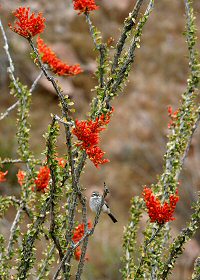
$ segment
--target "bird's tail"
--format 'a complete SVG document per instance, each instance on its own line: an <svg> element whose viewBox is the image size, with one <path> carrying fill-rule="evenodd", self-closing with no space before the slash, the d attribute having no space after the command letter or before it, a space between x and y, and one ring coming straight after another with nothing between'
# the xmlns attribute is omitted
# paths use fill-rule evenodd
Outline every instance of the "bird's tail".
<svg viewBox="0 0 200 280"><path fill-rule="evenodd" d="M108 214L112 221L115 223L117 222L117 219L112 215L114 214L110 213Z"/></svg>

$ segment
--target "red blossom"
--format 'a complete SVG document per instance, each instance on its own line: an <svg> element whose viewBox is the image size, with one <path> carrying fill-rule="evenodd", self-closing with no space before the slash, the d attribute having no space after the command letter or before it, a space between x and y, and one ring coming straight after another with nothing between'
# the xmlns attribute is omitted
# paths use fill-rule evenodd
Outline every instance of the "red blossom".
<svg viewBox="0 0 200 280"><path fill-rule="evenodd" d="M78 241L83 237L85 233L85 229L83 228L85 228L84 224L80 224L75 228L72 239L74 243L80 242ZM80 246L78 246L75 251L74 253L75 257L76 260L80 260L81 254L81 250ZM88 223L88 229L91 229L92 228L92 224L90 220ZM87 260L87 257L86 258Z"/></svg>
<svg viewBox="0 0 200 280"><path fill-rule="evenodd" d="M0 172L0 182L2 182L6 181L5 175L6 176L8 172L9 171L2 172L1 170Z"/></svg>
<svg viewBox="0 0 200 280"><path fill-rule="evenodd" d="M90 12L91 11L96 10L100 7L96 5L94 0L73 0L74 10L80 11L79 12L79 14L84 13Z"/></svg>
<svg viewBox="0 0 200 280"><path fill-rule="evenodd" d="M66 164L66 160L63 158L56 158L57 162L58 160L58 165L63 168L64 168Z"/></svg>
<svg viewBox="0 0 200 280"><path fill-rule="evenodd" d="M90 159L94 164L97 168L99 164L103 164L110 161L107 159L102 159L105 153L98 147L99 141L99 133L104 130L105 130L105 126L109 123L111 115L112 111L113 112L113 108L110 112L105 115L103 114L94 121L90 120L82 121L75 120L75 127L72 131L73 134L77 137L79 141L76 146L79 146L86 151L87 154Z"/></svg>
<svg viewBox="0 0 200 280"><path fill-rule="evenodd" d="M50 67L52 71L60 76L71 76L80 74L82 71L79 64L73 65L68 65L60 60L56 55L44 42L39 36L37 39L37 45L38 51L41 56L42 61L50 66Z"/></svg>
<svg viewBox="0 0 200 280"><path fill-rule="evenodd" d="M81 148L86 149L89 147L96 145L99 143L99 132L97 131L97 127L98 121L93 122L92 120L82 121L76 120L75 123L75 127L72 132L73 134L77 136L78 140L82 142L78 142L77 146L81 146Z"/></svg>
<svg viewBox="0 0 200 280"><path fill-rule="evenodd" d="M77 136L78 140L82 142L78 144L78 145L85 149L86 149L93 146L98 144L99 142L99 133L104 130L105 130L105 126L110 122L110 117L113 110L112 111L108 113L105 115L103 114L94 121L90 120L84 121L80 121L76 120L75 123L75 127L72 132L73 132L73 134Z"/></svg>
<svg viewBox="0 0 200 280"><path fill-rule="evenodd" d="M20 185L21 187L23 185L25 176L27 174L25 172L19 169L17 175L16 174L18 181L18 182Z"/></svg>
<svg viewBox="0 0 200 280"><path fill-rule="evenodd" d="M42 33L44 31L45 25L44 23L46 19L42 16L42 13L38 13L38 14L36 17L34 13L29 14L30 12L30 8L22 7L20 7L13 12L14 15L17 19L14 24L14 26L12 26L9 22L9 26L11 30L28 39L32 38L33 37L38 34Z"/></svg>
<svg viewBox="0 0 200 280"><path fill-rule="evenodd" d="M168 124L168 128L170 128L175 125L175 121L177 120L178 116L177 116L179 112L178 108L173 114L172 107L170 106L168 106L168 114L170 118L170 122Z"/></svg>
<svg viewBox="0 0 200 280"><path fill-rule="evenodd" d="M167 222L171 221L175 219L173 216L176 206L177 203L179 199L179 196L177 195L177 191L175 195L170 195L169 199L169 203L166 202L162 205L159 199L155 196L150 188L145 187L143 193L144 198L150 219L151 222L156 222L159 224L163 224Z"/></svg>
<svg viewBox="0 0 200 280"><path fill-rule="evenodd" d="M36 190L39 191L45 192L45 191L47 188L49 183L50 177L50 171L48 167L46 166L42 167L41 166L36 180L34 181L36 186Z"/></svg>
<svg viewBox="0 0 200 280"><path fill-rule="evenodd" d="M104 164L108 162L111 162L107 159L103 159L103 157L105 153L106 152L104 152L97 146L93 146L86 149L86 152L91 161L92 161L97 168L98 168L99 164Z"/></svg>
<svg viewBox="0 0 200 280"><path fill-rule="evenodd" d="M80 246L79 246L75 249L74 254L75 258L78 262L79 261L81 257L81 252L82 254Z"/></svg>

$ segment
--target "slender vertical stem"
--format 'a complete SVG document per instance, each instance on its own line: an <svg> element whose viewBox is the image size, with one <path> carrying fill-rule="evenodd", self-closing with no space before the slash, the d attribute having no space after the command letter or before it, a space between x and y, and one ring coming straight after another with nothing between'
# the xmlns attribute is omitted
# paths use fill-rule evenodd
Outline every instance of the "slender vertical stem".
<svg viewBox="0 0 200 280"><path fill-rule="evenodd" d="M119 59L121 55L122 51L129 33L134 27L136 23L136 20L138 16L141 6L144 1L145 0L137 0L137 1L132 12L130 13L128 18L125 21L122 32L118 41L116 45L116 52L114 56L114 58L111 69L111 70L112 75L118 66L119 60Z"/></svg>

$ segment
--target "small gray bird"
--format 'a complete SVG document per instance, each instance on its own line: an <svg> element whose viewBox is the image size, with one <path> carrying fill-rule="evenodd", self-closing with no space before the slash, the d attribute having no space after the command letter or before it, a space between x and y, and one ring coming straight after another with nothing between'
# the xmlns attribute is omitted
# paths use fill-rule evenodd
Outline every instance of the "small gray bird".
<svg viewBox="0 0 200 280"><path fill-rule="evenodd" d="M98 193L100 192L94 191L91 196L90 198L89 205L92 211L96 212L100 209L99 208L101 205L102 196ZM117 221L117 220L113 215L111 212L110 208L109 207L105 201L104 202L104 203L102 207L102 212L107 213L108 215L115 224Z"/></svg>

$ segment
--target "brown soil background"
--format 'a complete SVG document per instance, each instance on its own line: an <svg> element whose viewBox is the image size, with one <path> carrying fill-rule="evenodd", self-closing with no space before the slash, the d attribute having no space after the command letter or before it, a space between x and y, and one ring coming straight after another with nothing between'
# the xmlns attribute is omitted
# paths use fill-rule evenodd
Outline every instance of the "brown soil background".
<svg viewBox="0 0 200 280"><path fill-rule="evenodd" d="M143 186L156 182L157 175L162 173L163 156L165 152L168 132L167 126L168 120L167 106L171 105L176 111L182 94L185 90L188 71L187 50L183 34L185 21L183 1L175 0L162 0L157 2L148 22L145 26L140 49L136 51L136 58L125 90L113 103L115 110L112 120L107 130L102 135L102 142L101 146L111 162L97 170L89 161L82 178L82 184L86 189L87 197L95 189L102 189L104 180L112 191L108 201L119 222L113 226L108 218L103 216L89 247L89 259L85 269L83 279L112 280L122 279L119 271L121 264L123 230L129 218L130 198L141 193ZM15 71L22 81L30 86L39 73L36 67L30 59L30 50L25 40L10 31L7 26L8 22L12 21L11 12L20 5L26 5L37 11L42 11L47 20L46 29L42 37L47 41L60 58L72 64L79 62L86 72L74 78L57 78L65 93L69 94L75 103L76 112L75 117L85 119L89 108L89 104L93 96L91 89L97 84L93 74L96 68L95 57L92 42L88 33L88 29L83 16L78 16L73 10L71 0L47 1L42 0L28 1L0 0L1 8L1 15L9 41L11 54L15 64ZM174 236L186 224L191 213L191 204L197 197L197 192L200 188L200 135L199 128L194 137L189 154L181 174L180 199L176 212L176 221L172 224ZM31 147L39 157L45 142L42 136L45 132L47 126L51 119L50 114L55 113L59 114L58 101L52 88L44 78L40 82L34 93L31 111ZM128 14L136 1L126 0L102 0L97 2L100 6L100 10L92 14L92 18L95 24L102 33L105 41L112 37L117 40L124 19ZM199 232L188 244L184 253L179 259L176 267L170 279L179 280L191 279L194 259L200 254L200 236ZM16 113L12 112L9 117L0 123L0 154L2 158L6 156L15 158L17 145L15 137L16 130L15 125ZM9 79L6 71L8 64L4 50L2 36L0 38L0 113L14 102L14 98L9 95L8 87ZM0 185L0 193L18 195L20 191L15 175L19 166L9 167L8 182ZM14 215L11 209L0 225L1 231L7 234ZM58 148L61 156L65 151L64 135L61 130ZM194 6L197 19L196 24L200 27L200 2L196 0Z"/></svg>

